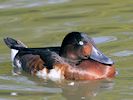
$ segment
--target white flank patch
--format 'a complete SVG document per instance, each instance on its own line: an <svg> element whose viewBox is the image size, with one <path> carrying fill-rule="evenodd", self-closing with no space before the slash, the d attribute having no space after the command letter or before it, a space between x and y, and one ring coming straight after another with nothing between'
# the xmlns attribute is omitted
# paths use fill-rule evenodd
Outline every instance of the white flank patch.
<svg viewBox="0 0 133 100"><path fill-rule="evenodd" d="M76 83L73 82L68 83L69 86L72 86Z"/></svg>
<svg viewBox="0 0 133 100"><path fill-rule="evenodd" d="M40 78L47 79L48 75L46 68L43 69L39 71L37 71L36 75Z"/></svg>
<svg viewBox="0 0 133 100"><path fill-rule="evenodd" d="M61 73L61 70L53 69L51 69L48 75L48 78L54 81L58 81L62 79L64 79L64 77Z"/></svg>
<svg viewBox="0 0 133 100"><path fill-rule="evenodd" d="M15 57L18 52L18 50L12 49L11 50L11 61L13 62Z"/></svg>
<svg viewBox="0 0 133 100"><path fill-rule="evenodd" d="M44 69L37 72L36 75L40 78L45 79L49 79L53 81L59 81L63 79L64 79L64 77L61 73L61 70L53 69L52 68L48 74L46 68L44 68Z"/></svg>
<svg viewBox="0 0 133 100"><path fill-rule="evenodd" d="M19 94L16 92L11 92L10 95L13 96L17 96Z"/></svg>

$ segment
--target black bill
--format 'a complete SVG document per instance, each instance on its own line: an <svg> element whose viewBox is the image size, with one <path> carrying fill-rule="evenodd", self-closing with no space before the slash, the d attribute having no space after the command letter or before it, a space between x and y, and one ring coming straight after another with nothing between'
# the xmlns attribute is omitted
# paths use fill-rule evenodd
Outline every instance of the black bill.
<svg viewBox="0 0 133 100"><path fill-rule="evenodd" d="M106 56L99 50L95 47L93 45L91 56L90 54L90 58L101 63L111 65L115 63L110 59L110 58Z"/></svg>

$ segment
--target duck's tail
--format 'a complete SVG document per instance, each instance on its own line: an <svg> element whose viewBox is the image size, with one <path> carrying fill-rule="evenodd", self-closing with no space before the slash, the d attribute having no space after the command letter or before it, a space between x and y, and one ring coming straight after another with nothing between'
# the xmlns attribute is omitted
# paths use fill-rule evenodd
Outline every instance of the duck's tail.
<svg viewBox="0 0 133 100"><path fill-rule="evenodd" d="M23 49L21 48L26 48L28 47L21 42L22 41L17 40L7 37L8 38L4 38L4 41L7 46L11 49L11 59L13 63L15 57L19 50Z"/></svg>

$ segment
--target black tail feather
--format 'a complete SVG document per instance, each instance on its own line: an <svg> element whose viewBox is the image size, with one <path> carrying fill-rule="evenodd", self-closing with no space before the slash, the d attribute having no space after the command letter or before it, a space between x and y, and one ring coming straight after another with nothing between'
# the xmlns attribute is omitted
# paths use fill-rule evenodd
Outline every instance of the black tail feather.
<svg viewBox="0 0 133 100"><path fill-rule="evenodd" d="M8 38L4 38L4 41L7 46L12 49L26 48L27 46L22 43L21 41L17 40L7 37Z"/></svg>

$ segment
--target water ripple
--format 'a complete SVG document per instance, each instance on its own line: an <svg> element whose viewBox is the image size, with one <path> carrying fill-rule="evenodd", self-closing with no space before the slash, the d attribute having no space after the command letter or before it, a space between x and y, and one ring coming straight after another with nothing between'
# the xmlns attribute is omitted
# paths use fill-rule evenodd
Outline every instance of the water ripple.
<svg viewBox="0 0 133 100"><path fill-rule="evenodd" d="M8 1L0 4L0 9L7 9L11 8L9 9L18 8L28 8L42 6L50 4L53 4L66 2L69 0L46 0L48 1L40 0L10 0L12 1Z"/></svg>
<svg viewBox="0 0 133 100"><path fill-rule="evenodd" d="M118 52L111 54L114 56L122 57L125 56L129 56L133 55L133 51L129 50L126 50Z"/></svg>
<svg viewBox="0 0 133 100"><path fill-rule="evenodd" d="M4 55L0 55L0 63L4 62L9 61L10 57L10 55L8 54L2 54Z"/></svg>
<svg viewBox="0 0 133 100"><path fill-rule="evenodd" d="M19 91L23 91L36 92L40 92L53 93L62 93L62 89L58 88L52 88L37 86L26 86L16 85L12 85L2 84L4 85L0 85L0 90L10 90Z"/></svg>
<svg viewBox="0 0 133 100"><path fill-rule="evenodd" d="M95 41L96 45L97 44L109 42L117 40L117 38L113 36L103 36L99 37L96 37L92 39Z"/></svg>
<svg viewBox="0 0 133 100"><path fill-rule="evenodd" d="M28 78L23 76L10 76L2 75L4 76L0 76L0 79L4 80L8 80L8 81L12 80L18 83L23 83L35 85L36 83L32 81L28 80Z"/></svg>

